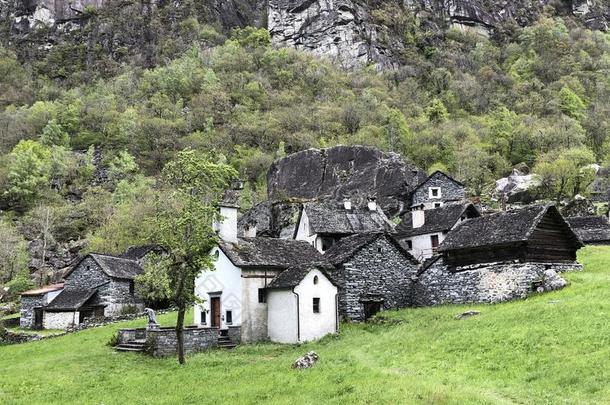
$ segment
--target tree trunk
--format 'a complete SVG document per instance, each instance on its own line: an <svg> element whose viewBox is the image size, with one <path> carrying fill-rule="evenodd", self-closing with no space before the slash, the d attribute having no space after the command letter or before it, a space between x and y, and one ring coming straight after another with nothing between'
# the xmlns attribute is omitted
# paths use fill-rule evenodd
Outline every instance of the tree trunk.
<svg viewBox="0 0 610 405"><path fill-rule="evenodd" d="M177 346L178 360L180 364L185 364L184 345L184 338L183 333L184 325L184 321L186 309L182 304L178 310L177 322L176 326Z"/></svg>

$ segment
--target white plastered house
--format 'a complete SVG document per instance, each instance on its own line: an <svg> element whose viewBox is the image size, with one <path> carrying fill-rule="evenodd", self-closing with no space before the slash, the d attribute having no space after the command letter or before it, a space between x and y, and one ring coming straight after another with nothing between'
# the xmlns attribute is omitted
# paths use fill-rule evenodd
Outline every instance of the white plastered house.
<svg viewBox="0 0 610 405"><path fill-rule="evenodd" d="M430 209L426 209L423 204L413 207L411 212L404 215L401 222L396 228L396 237L404 248L414 257L421 262L433 256L446 237L448 233L463 221L481 216L476 207L472 204L453 203L444 205L438 208Z"/></svg>
<svg viewBox="0 0 610 405"><path fill-rule="evenodd" d="M258 237L237 237L237 205L224 204L219 207L223 221L217 225L220 241L210 254L215 258L214 270L201 273L195 280L195 295L204 302L194 306L194 323L204 327L218 328L221 334L237 337L242 342L254 342L270 338L268 323L270 315L273 321L282 323L271 328L275 334L282 325L300 324L299 332L296 336L298 342L313 336L320 337L337 329L335 324L331 330L322 328L320 324L299 321L306 318L304 306L297 306L295 311L287 311L275 297L279 293L271 292L274 299L269 303L269 287L273 280L291 268L306 266L327 266L323 257L311 244L304 241ZM305 296L309 296L322 287L315 284L294 285ZM334 302L327 310L336 314L338 306ZM318 276L318 280L323 279L313 268L311 277ZM302 278L309 277L309 273Z"/></svg>

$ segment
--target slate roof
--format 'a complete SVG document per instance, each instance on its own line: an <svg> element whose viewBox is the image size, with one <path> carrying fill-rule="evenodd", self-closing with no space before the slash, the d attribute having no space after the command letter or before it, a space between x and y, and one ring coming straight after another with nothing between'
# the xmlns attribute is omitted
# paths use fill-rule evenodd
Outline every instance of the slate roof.
<svg viewBox="0 0 610 405"><path fill-rule="evenodd" d="M335 283L324 268L316 266L295 266L287 269L274 278L266 288L275 289L294 288L312 271L316 269L321 271L329 280L332 284L336 285Z"/></svg>
<svg viewBox="0 0 610 405"><path fill-rule="evenodd" d="M409 260L415 264L419 264L414 257L407 251L390 235L385 235L382 233L366 233L362 234L358 234L347 237L341 239L325 252L324 257L327 261L336 266L345 262L355 255L360 250L381 237L385 237L392 244Z"/></svg>
<svg viewBox="0 0 610 405"><path fill-rule="evenodd" d="M415 187L414 191L420 188L426 184L429 180L438 175L440 175L453 182L460 186L465 187L465 185L459 181L453 178L447 174L441 171L437 170L431 174L416 187Z"/></svg>
<svg viewBox="0 0 610 405"><path fill-rule="evenodd" d="M64 284L62 283L56 283L58 284L53 284L41 287L41 288L29 290L22 293L20 294L23 296L36 296L43 295L50 292L58 291L64 288Z"/></svg>
<svg viewBox="0 0 610 405"><path fill-rule="evenodd" d="M345 210L343 203L323 202L311 202L304 204L303 211L305 211L309 221L311 232L317 234L342 234L346 235L367 232L389 232L393 231L393 226L384 213L380 210L371 211L366 207L354 207L350 210Z"/></svg>
<svg viewBox="0 0 610 405"><path fill-rule="evenodd" d="M154 244L148 244L150 245L135 246L129 247L126 252L119 257L131 260L140 260L150 253L154 252L158 253L164 250L161 246Z"/></svg>
<svg viewBox="0 0 610 405"><path fill-rule="evenodd" d="M580 239L582 241L586 243L597 243L610 242L610 224L606 217L596 216L586 216L582 217L572 217L566 218L566 220Z"/></svg>
<svg viewBox="0 0 610 405"><path fill-rule="evenodd" d="M223 241L219 242L219 246L235 266L242 268L246 267L262 267L287 268L298 265L317 264L326 264L323 256L312 246L308 242L288 239L280 239L272 238L257 237L253 238L240 238L237 244Z"/></svg>
<svg viewBox="0 0 610 405"><path fill-rule="evenodd" d="M552 212L562 218L554 205L533 205L523 208L494 214L468 220L461 223L449 233L439 248L439 252L488 246L495 246L527 241L538 224L547 212ZM565 225L573 234L575 245L583 246L567 223L562 219Z"/></svg>
<svg viewBox="0 0 610 405"><path fill-rule="evenodd" d="M442 232L448 232L466 212L473 216L478 217L481 215L473 204L447 204L441 207L424 211L425 221L421 227L417 228L413 228L412 221L412 213L410 212L403 215L401 223L396 228L397 237L407 237Z"/></svg>
<svg viewBox="0 0 610 405"><path fill-rule="evenodd" d="M89 301L97 291L93 289L86 290L64 290L44 308L45 310L56 311L74 311L79 309Z"/></svg>
<svg viewBox="0 0 610 405"><path fill-rule="evenodd" d="M114 278L131 280L144 272L144 271L137 261L115 256L96 253L91 253L81 259L69 272L64 275L66 279L87 257L91 257L99 265L103 272L109 276Z"/></svg>

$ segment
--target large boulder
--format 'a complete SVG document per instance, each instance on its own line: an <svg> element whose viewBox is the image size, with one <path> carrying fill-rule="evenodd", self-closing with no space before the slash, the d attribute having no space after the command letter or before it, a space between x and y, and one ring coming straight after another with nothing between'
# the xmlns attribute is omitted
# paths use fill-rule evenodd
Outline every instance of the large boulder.
<svg viewBox="0 0 610 405"><path fill-rule="evenodd" d="M399 154L383 152L373 148L361 146L339 146L322 150L314 149L299 152L274 162L268 173L267 179L269 201L327 199L339 201L348 198L362 201L353 201L357 204L372 196L388 216L394 216L404 209L414 188L427 178L426 172L402 160Z"/></svg>
<svg viewBox="0 0 610 405"><path fill-rule="evenodd" d="M538 176L534 174L525 174L521 171L515 168L512 173L508 177L497 180L496 183L495 196L500 199L508 203L519 203L528 204L534 202L537 198L536 190L541 184Z"/></svg>

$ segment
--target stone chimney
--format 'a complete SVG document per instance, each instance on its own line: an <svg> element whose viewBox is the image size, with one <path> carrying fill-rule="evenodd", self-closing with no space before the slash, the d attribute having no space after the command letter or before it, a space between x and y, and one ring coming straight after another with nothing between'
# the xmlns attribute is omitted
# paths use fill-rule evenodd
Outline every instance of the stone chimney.
<svg viewBox="0 0 610 405"><path fill-rule="evenodd" d="M413 206L412 209L412 225L413 229L422 227L425 223L425 214L424 205L422 204L423 205Z"/></svg>
<svg viewBox="0 0 610 405"><path fill-rule="evenodd" d="M352 209L352 205L351 200L346 198L345 200L344 198L344 206L345 210L349 210L348 211Z"/></svg>
<svg viewBox="0 0 610 405"><path fill-rule="evenodd" d="M256 223L249 223L245 225L243 234L245 238L253 238L257 236L257 228Z"/></svg>
<svg viewBox="0 0 610 405"><path fill-rule="evenodd" d="M377 210L377 206L376 199L375 197L370 197L368 200L368 209L371 211L375 211Z"/></svg>
<svg viewBox="0 0 610 405"><path fill-rule="evenodd" d="M237 222L238 210L239 206L234 204L220 203L219 205L221 218L220 222L215 224L215 228L218 232L220 238L224 241L228 242L237 243L238 241L238 231Z"/></svg>

